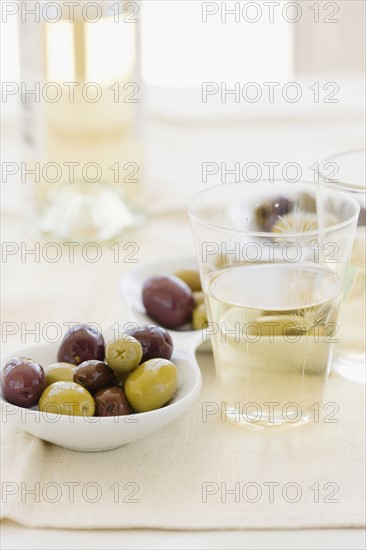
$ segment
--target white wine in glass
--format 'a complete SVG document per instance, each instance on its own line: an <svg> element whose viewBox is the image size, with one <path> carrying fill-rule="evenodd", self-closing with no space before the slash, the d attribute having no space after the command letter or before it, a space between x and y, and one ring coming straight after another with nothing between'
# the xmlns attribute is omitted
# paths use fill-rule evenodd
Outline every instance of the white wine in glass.
<svg viewBox="0 0 366 550"><path fill-rule="evenodd" d="M67 239L107 241L119 235L123 230L140 224L142 220L143 194L143 148L138 129L138 116L141 99L138 75L138 45L139 23L120 5L120 13L116 13L117 2L99 2L100 14L84 10L86 3L81 1L75 8L72 22L63 2L59 2L62 18L54 22L41 17L39 23L29 17L19 23L21 69L24 86L22 97L24 152L27 180L33 185L34 223L37 230L47 236L63 240ZM35 95L26 91L36 89Z"/></svg>

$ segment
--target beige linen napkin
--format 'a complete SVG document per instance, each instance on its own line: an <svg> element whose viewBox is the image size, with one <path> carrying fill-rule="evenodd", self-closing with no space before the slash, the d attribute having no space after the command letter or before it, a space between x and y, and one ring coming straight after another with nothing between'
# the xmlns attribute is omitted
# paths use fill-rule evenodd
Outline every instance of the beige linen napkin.
<svg viewBox="0 0 366 550"><path fill-rule="evenodd" d="M116 450L97 453L82 453L65 450L3 425L2 460L2 516L29 526L63 528L127 528L206 529L360 527L364 524L364 391L362 387L348 383L334 376L329 379L326 401L336 403L340 410L332 417L339 422L324 422L324 418L331 410L321 412L319 422L300 427L266 431L244 428L227 422L223 423L219 414L207 416L207 422L202 422L202 404L219 400L211 355L199 354L199 360L204 378L204 390L193 408L175 422L146 438Z"/></svg>

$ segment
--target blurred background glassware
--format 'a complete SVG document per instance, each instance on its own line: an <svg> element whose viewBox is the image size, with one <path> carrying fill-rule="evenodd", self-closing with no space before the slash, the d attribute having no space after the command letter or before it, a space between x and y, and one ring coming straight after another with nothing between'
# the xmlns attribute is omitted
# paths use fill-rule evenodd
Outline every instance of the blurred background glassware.
<svg viewBox="0 0 366 550"><path fill-rule="evenodd" d="M141 98L139 83L139 21L135 13L137 3L109 2L90 3L83 1L73 6L73 16L63 2L53 2L41 15L38 23L35 17L19 18L21 78L27 90L39 90L38 94L22 93L22 110L24 159L33 187L34 225L42 234L58 239L68 239L106 241L115 237L124 230L140 224L142 220L142 192L143 150L138 121ZM27 2L27 9L37 10L36 2Z"/></svg>
<svg viewBox="0 0 366 550"><path fill-rule="evenodd" d="M208 188L192 197L189 208L209 322L207 332L211 337L216 370L226 416L237 423L255 426L296 425L313 419L313 407L322 403L325 385L331 362L333 342L337 342L337 324L344 277L351 253L359 209L358 203L346 194L328 186L301 182L291 183L284 181L262 182L223 184Z"/></svg>
<svg viewBox="0 0 366 550"><path fill-rule="evenodd" d="M366 247L366 156L365 149L358 149L339 153L327 158L322 164L325 170L332 165L335 175L330 179L320 172L320 175L326 183L346 192L356 199L361 207L354 244L345 286L345 290L339 320L340 327L339 336L339 343L335 349L333 364L333 369L344 378L351 381L365 384L366 380L366 273L365 269Z"/></svg>

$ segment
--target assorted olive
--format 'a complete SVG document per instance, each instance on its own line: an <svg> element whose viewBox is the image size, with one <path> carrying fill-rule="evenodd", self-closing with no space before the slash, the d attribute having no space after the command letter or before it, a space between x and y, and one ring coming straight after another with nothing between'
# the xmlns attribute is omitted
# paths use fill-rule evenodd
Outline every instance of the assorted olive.
<svg viewBox="0 0 366 550"><path fill-rule="evenodd" d="M76 367L73 377L74 382L81 385L91 392L95 392L103 388L113 385L115 382L115 375L112 369L104 362L96 360L89 360L82 363Z"/></svg>
<svg viewBox="0 0 366 550"><path fill-rule="evenodd" d="M177 368L170 360L173 353L173 340L165 328L152 325L135 328L117 339L109 342L105 346L101 335L86 325L80 325L63 337L57 358L66 358L70 361L60 361L48 365L44 368L33 360L25 357L14 358L5 365L1 374L1 387L3 396L9 403L26 408L37 407L42 412L46 413L76 416L117 416L150 411L166 405L172 398L177 389L178 375ZM81 361L86 355L88 359Z"/></svg>
<svg viewBox="0 0 366 550"><path fill-rule="evenodd" d="M115 386L98 391L94 396L96 411L96 416L116 416L132 414L133 410L126 397L125 393L122 388Z"/></svg>
<svg viewBox="0 0 366 550"><path fill-rule="evenodd" d="M204 294L202 290L198 291L193 292L193 296L196 306L202 303L204 303Z"/></svg>
<svg viewBox="0 0 366 550"><path fill-rule="evenodd" d="M272 200L263 202L256 207L255 214L256 219L259 229L266 232L271 231L272 227L276 222L280 216L283 216L289 213L292 209L292 203L285 197L277 197Z"/></svg>
<svg viewBox="0 0 366 550"><path fill-rule="evenodd" d="M29 408L35 406L38 402L39 398L46 386L46 379L44 369L37 363L30 358L22 357L17 357L8 362L3 369L1 379L1 389L4 397L8 402L21 407Z"/></svg>
<svg viewBox="0 0 366 550"><path fill-rule="evenodd" d="M171 361L164 359L150 359L141 365L132 373L127 378L124 389L128 400L137 412L147 412L161 407L170 401L176 390L177 386L177 368Z"/></svg>
<svg viewBox="0 0 366 550"><path fill-rule="evenodd" d="M148 325L147 326L137 327L127 332L139 342L142 348L142 357L141 362L144 362L150 359L157 358L161 358L170 359L173 352L173 341L168 331L160 326Z"/></svg>
<svg viewBox="0 0 366 550"><path fill-rule="evenodd" d="M62 340L57 355L57 361L44 367L27 357L17 357L8 362L3 369L1 376L1 388L3 396L9 403L26 408L37 407L41 412L80 416L114 416L154 410L167 404L176 392L178 375L176 366L170 360L173 353L173 341L166 328L201 330L207 326L206 310L198 270L182 269L173 274L154 275L145 282L142 293L143 303L149 316L163 326L147 325L130 329L118 339L106 343L101 333L90 325L77 325L69 330Z"/></svg>
<svg viewBox="0 0 366 550"><path fill-rule="evenodd" d="M172 329L183 329L198 330L207 327L207 317L204 304L204 296L201 285L199 272L191 269L182 269L172 274L158 274L151 277L145 281L142 291L142 300L147 313L151 318L165 327Z"/></svg>
<svg viewBox="0 0 366 550"><path fill-rule="evenodd" d="M202 290L201 289L201 284L199 272L195 270L189 269L182 269L175 272L174 275L185 282L190 288L193 292Z"/></svg>
<svg viewBox="0 0 366 550"><path fill-rule="evenodd" d="M95 403L93 397L87 389L81 385L74 382L64 381L60 381L52 384L44 390L39 400L38 407L40 411L47 413L77 416L93 416L95 411Z"/></svg>
<svg viewBox="0 0 366 550"><path fill-rule="evenodd" d="M199 303L194 309L192 313L192 325L194 330L198 330L202 329L207 328L208 324L206 311L205 304L203 303Z"/></svg>
<svg viewBox="0 0 366 550"><path fill-rule="evenodd" d="M299 227L298 231L317 229L316 201L314 197L308 193L300 193L297 198L297 204L288 198L283 196L279 196L262 202L258 204L255 209L255 219L257 223L258 230L268 232L281 232L295 230Z"/></svg>
<svg viewBox="0 0 366 550"><path fill-rule="evenodd" d="M102 361L104 360L105 346L103 337L99 331L88 325L78 325L71 328L64 337L58 352L57 359L60 362L65 362L77 365L87 360L96 359Z"/></svg>
<svg viewBox="0 0 366 550"><path fill-rule="evenodd" d="M47 386L55 382L62 381L73 381L74 373L77 367L76 365L69 363L62 362L58 362L49 365L44 368Z"/></svg>
<svg viewBox="0 0 366 550"><path fill-rule="evenodd" d="M128 333L121 338L115 341L112 341L107 344L105 352L108 364L116 373L127 373L135 369L140 364L143 354L143 350L140 342Z"/></svg>
<svg viewBox="0 0 366 550"><path fill-rule="evenodd" d="M185 282L174 275L156 275L151 277L144 283L142 291L142 300L147 312L154 320L168 328L174 329L182 326L190 321L192 312L195 306L192 290Z"/></svg>

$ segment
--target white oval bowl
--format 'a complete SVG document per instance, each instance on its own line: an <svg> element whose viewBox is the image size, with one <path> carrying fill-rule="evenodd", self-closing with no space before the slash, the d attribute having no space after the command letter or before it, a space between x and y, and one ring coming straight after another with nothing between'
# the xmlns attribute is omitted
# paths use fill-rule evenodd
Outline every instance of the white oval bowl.
<svg viewBox="0 0 366 550"><path fill-rule="evenodd" d="M160 274L172 274L181 269L187 269L198 270L197 262L192 258L179 258L143 264L133 268L121 278L120 287L123 301L127 310L127 317L135 321L140 325L153 324L158 324L147 313L142 302L142 288L145 282L149 277ZM178 330L168 329L175 341L181 343L184 347L192 344L201 351L212 352L212 346L206 330L190 330L184 329Z"/></svg>
<svg viewBox="0 0 366 550"><path fill-rule="evenodd" d="M175 346L172 358L178 369L178 388L176 393L168 404L160 409L148 412L124 416L104 417L83 417L43 413L37 410L18 407L6 402L0 393L2 422L8 423L43 440L69 449L81 451L101 451L113 449L141 438L160 429L182 415L193 403L200 393L202 382L201 374L195 357L193 348L182 350ZM6 355L1 359L1 369L10 360L15 357L22 356L30 357L44 367L56 361L58 344L46 343L22 349Z"/></svg>

